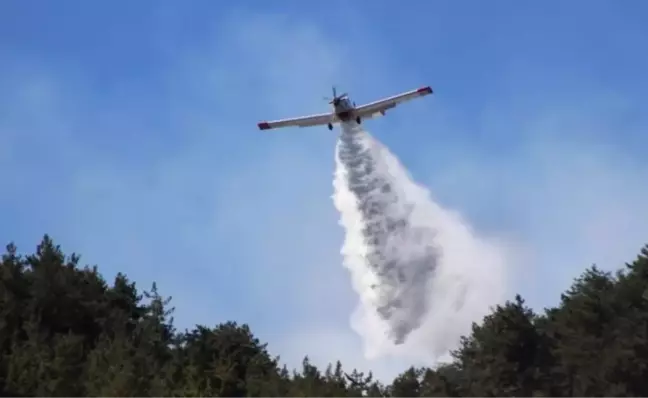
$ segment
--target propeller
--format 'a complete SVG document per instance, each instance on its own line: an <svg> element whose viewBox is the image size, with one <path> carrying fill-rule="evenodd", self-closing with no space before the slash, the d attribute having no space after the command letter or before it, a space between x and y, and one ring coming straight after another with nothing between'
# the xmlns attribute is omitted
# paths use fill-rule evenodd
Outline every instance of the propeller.
<svg viewBox="0 0 648 398"><path fill-rule="evenodd" d="M346 97L349 95L346 93L344 93L338 96L336 91L336 87L334 86L332 86L332 88L333 98L324 97L325 100L329 101L330 104L336 103L341 99Z"/></svg>

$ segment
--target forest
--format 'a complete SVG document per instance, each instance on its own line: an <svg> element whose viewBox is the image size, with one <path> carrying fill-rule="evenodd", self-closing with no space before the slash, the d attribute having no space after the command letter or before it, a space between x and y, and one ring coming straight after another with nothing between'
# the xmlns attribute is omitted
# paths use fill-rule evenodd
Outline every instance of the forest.
<svg viewBox="0 0 648 398"><path fill-rule="evenodd" d="M493 309L490 315L473 325L471 334L462 338L449 363L433 368L408 368L387 385L375 380L368 369L347 369L338 360L325 368L317 368L305 357L300 369L287 369L253 333L247 325L229 321L212 326L196 325L193 329L181 332L174 329L170 299L161 295L154 284L148 291L138 291L133 281L119 273L111 284L103 278L96 267L81 266L79 255L65 253L46 234L32 255L20 255L13 244L8 245L0 263L0 396L384 396L648 396L648 246L644 247L634 261L615 273L603 272L595 266L586 269L556 301L557 306L535 314L520 296Z"/></svg>

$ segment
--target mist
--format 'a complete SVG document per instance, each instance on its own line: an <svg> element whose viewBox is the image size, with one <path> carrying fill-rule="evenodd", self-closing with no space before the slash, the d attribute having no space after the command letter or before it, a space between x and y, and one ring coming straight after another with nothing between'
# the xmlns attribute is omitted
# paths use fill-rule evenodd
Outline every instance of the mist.
<svg viewBox="0 0 648 398"><path fill-rule="evenodd" d="M459 214L443 208L433 200L428 190L416 183L394 155L367 132L354 123L344 123L336 148L336 164L333 201L340 214L340 225L344 228L345 238L341 251L344 265L349 271L359 303L350 320L351 326L362 338L366 358L371 359L388 355L404 357L429 365L447 358L450 350L456 348L462 335L469 335L472 322L478 322L507 296L508 251L503 242L478 236Z"/></svg>

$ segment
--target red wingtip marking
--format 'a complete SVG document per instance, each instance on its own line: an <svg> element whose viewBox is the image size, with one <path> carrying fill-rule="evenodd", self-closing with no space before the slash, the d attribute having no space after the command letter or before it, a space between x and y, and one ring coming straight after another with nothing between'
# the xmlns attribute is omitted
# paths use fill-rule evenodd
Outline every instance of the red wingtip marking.
<svg viewBox="0 0 648 398"><path fill-rule="evenodd" d="M418 93L425 94L431 94L433 92L430 86L426 86L428 87L424 87L417 90Z"/></svg>
<svg viewBox="0 0 648 398"><path fill-rule="evenodd" d="M259 122L258 125L259 129L264 130L271 129L271 127L268 122Z"/></svg>

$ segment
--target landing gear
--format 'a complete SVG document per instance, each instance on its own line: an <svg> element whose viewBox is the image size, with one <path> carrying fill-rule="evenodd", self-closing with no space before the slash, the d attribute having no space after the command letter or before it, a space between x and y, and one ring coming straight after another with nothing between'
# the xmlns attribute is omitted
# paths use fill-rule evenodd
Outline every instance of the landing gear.
<svg viewBox="0 0 648 398"><path fill-rule="evenodd" d="M361 124L361 119L358 115L356 118L356 120L357 124Z"/></svg>
<svg viewBox="0 0 648 398"><path fill-rule="evenodd" d="M330 122L328 125L328 129L331 130L333 129L333 126Z"/></svg>

